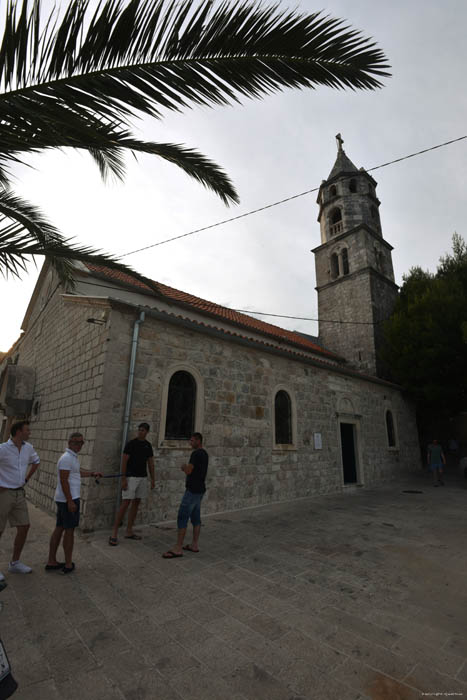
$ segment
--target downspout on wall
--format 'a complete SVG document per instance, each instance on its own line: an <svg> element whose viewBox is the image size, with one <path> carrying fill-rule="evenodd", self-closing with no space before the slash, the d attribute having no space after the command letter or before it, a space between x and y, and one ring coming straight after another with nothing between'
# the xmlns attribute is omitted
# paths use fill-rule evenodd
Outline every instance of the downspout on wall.
<svg viewBox="0 0 467 700"><path fill-rule="evenodd" d="M121 444L121 453L120 466L124 448L127 442L131 408L133 391L134 378L140 326L145 320L145 311L141 311L139 317L134 324L132 341L127 389L124 413L122 433ZM121 478L119 476L116 500L116 510L118 510L120 504L121 488Z"/></svg>

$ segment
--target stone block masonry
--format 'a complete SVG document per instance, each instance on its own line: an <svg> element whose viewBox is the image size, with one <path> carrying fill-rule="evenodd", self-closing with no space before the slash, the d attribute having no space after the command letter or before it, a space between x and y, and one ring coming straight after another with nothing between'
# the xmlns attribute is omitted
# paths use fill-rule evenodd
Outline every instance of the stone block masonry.
<svg viewBox="0 0 467 700"><path fill-rule="evenodd" d="M141 420L151 424L150 438L155 451L156 487L139 511L143 523L174 519L184 487L184 476L179 467L190 456L189 442L164 440L166 390L173 372L180 369L190 372L197 382L197 429L203 433L210 460L207 494L203 511L212 513L343 491L343 476L339 421L355 422L359 483L371 485L419 467L416 428L412 408L393 385L340 374L331 365L319 367L301 359L271 353L265 346L235 342L235 337L210 335L201 325L195 330L148 314L141 328L136 363L131 418L131 434ZM19 363L36 369L34 402L38 409L32 416L32 440L41 458L41 468L28 487L30 500L53 513L57 460L66 447L69 432L80 429L87 441L79 458L84 468L117 474L120 470L123 420L133 327L138 314L137 309L103 300L64 297L57 292L40 315L41 333L27 332L18 347ZM93 479L82 479L82 529L105 528L112 524L117 497L117 480L107 479L96 485ZM291 396L293 434L292 445L274 444L274 398L279 387ZM388 448L384 411L392 410L398 438L396 448ZM88 317L105 316L102 325L87 323ZM315 449L314 434L321 434L322 449Z"/></svg>

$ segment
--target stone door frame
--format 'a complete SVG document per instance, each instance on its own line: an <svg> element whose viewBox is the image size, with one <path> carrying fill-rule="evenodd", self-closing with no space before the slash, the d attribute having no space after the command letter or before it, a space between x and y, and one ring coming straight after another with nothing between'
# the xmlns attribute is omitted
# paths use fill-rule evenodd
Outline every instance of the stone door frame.
<svg viewBox="0 0 467 700"><path fill-rule="evenodd" d="M337 413L337 436L339 448L340 462L340 472L343 488L347 488L357 486L364 486L364 474L361 447L361 415L353 414ZM353 428L354 445L356 468L356 482L349 484L344 483L344 472L343 457L341 437L341 423L347 424L351 424Z"/></svg>

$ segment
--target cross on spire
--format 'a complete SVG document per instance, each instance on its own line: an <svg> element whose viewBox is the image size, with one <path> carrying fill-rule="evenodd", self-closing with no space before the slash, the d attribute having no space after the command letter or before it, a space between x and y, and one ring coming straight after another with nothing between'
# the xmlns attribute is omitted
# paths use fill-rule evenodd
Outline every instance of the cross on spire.
<svg viewBox="0 0 467 700"><path fill-rule="evenodd" d="M342 149L343 151L342 146L344 142L340 133L339 133L335 136L338 146L338 151L339 153Z"/></svg>

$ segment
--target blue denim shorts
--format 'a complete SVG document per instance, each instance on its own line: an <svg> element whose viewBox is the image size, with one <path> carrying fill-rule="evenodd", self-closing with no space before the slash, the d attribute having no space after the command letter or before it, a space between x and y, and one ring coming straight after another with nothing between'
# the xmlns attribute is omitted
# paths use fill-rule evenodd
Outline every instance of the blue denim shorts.
<svg viewBox="0 0 467 700"><path fill-rule="evenodd" d="M186 490L180 505L177 518L177 525L178 529L185 529L187 526L189 518L194 527L201 525L200 506L204 493L196 494Z"/></svg>

